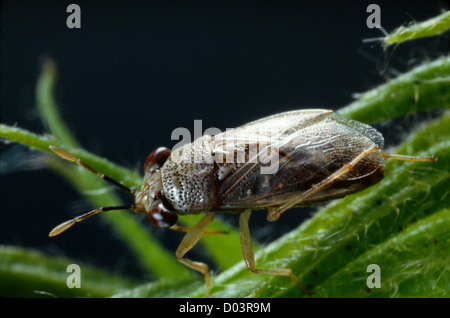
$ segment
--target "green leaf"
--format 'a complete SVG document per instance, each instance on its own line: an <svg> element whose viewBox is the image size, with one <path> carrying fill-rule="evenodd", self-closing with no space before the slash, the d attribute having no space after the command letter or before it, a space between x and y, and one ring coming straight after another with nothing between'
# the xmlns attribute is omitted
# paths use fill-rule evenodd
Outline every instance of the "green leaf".
<svg viewBox="0 0 450 318"><path fill-rule="evenodd" d="M37 251L9 246L0 246L0 295L4 297L108 297L123 290L127 290L136 285L136 282L131 281L124 278L95 269L79 262L61 257L49 256ZM67 273L67 268L69 264L78 264L82 273L80 280L80 288L68 288L67 283L68 276L72 273Z"/></svg>
<svg viewBox="0 0 450 318"><path fill-rule="evenodd" d="M445 57L429 63L425 63L389 82L365 93L361 95L359 99L353 103L343 108L339 112L348 117L369 124L379 121L391 119L416 112L430 110L435 108L450 107L450 57Z"/></svg>
<svg viewBox="0 0 450 318"><path fill-rule="evenodd" d="M59 110L55 100L54 93L57 77L57 69L55 64L52 59L46 58L42 65L42 71L38 80L36 88L36 97L37 107L44 125L60 143L75 147L79 147L78 143L64 122L59 112Z"/></svg>
<svg viewBox="0 0 450 318"><path fill-rule="evenodd" d="M450 210L443 209L419 220L385 241L356 258L334 274L316 288L316 297L448 297L450 282L450 255L448 247L450 243ZM367 264L377 264L380 268L381 275L379 288L360 288L365 283L360 274L367 270Z"/></svg>
<svg viewBox="0 0 450 318"><path fill-rule="evenodd" d="M436 17L423 22L417 23L413 23L409 26L406 27L402 26L396 29L383 39L384 43L388 45L396 43L400 43L420 38L434 36L445 32L450 29L450 11L445 11L440 15Z"/></svg>

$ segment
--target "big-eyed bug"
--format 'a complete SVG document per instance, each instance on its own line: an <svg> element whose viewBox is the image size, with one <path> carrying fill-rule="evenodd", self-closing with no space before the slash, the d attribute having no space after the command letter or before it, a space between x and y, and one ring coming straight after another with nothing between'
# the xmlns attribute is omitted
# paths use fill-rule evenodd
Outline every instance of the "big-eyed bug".
<svg viewBox="0 0 450 318"><path fill-rule="evenodd" d="M435 157L413 157L388 154L382 150L384 143L383 136L374 128L356 121L350 120L331 110L309 109L276 114L244 125L235 130L213 136L206 135L171 152L168 148L158 148L149 155L144 165L144 183L139 191L133 190L100 173L79 159L59 148L51 147L52 151L62 158L75 162L106 180L135 196L134 206L102 207L63 223L50 232L50 236L58 235L74 224L100 212L122 209L127 209L139 213L146 213L151 223L158 227L187 231L175 254L180 262L202 273L205 278L207 295L209 294L210 282L209 267L205 264L184 258L185 254L196 244L217 212L240 213L239 225L242 250L247 267L253 272L291 277L305 292L308 292L290 269L260 269L256 267L248 224L252 209L268 209L267 220L276 221L283 212L293 207L309 205L327 201L360 191L380 181L384 174L384 163L386 159L410 161L436 161ZM206 212L205 216L192 229L184 229L176 225L179 216ZM276 169L264 171L269 163L261 159L268 158L268 153Z"/></svg>

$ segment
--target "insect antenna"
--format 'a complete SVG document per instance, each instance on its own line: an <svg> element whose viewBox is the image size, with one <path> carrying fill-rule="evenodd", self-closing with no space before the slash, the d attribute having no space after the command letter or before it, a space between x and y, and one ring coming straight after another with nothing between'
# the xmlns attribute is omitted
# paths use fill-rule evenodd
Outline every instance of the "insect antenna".
<svg viewBox="0 0 450 318"><path fill-rule="evenodd" d="M133 195L135 195L136 191L125 186L117 181L106 175L101 173L80 159L69 153L57 147L53 146L49 146L49 149L54 153L61 158L71 162L77 163L77 164L93 173L102 179L108 182ZM75 223L80 222L96 214L101 212L105 212L115 210L130 210L134 211L135 207L134 205L125 205L123 206L117 206L101 207L79 216L60 224L52 230L49 234L50 237L55 236L63 232L75 224Z"/></svg>
<svg viewBox="0 0 450 318"><path fill-rule="evenodd" d="M129 188L108 176L99 172L80 159L69 153L57 147L53 146L49 146L50 150L61 158L71 162L75 162L76 163L82 167L90 171L102 179L122 189L123 190L135 195L136 191L132 189Z"/></svg>
<svg viewBox="0 0 450 318"><path fill-rule="evenodd" d="M109 207L104 207L98 208L89 212L62 223L54 228L49 234L50 238L51 237L58 235L66 230L75 224L75 223L80 222L96 214L101 212L105 212L115 210L132 210L136 207L132 206L111 206Z"/></svg>

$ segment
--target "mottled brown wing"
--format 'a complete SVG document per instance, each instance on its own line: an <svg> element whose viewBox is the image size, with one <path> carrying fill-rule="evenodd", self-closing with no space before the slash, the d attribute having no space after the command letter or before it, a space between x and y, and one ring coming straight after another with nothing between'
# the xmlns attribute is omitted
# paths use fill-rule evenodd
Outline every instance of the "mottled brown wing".
<svg viewBox="0 0 450 318"><path fill-rule="evenodd" d="M372 127L353 121L347 120L339 114L326 110L302 110L275 115L250 123L231 131L213 137L213 146L215 159L218 164L216 188L217 198L216 208L225 210L230 209L260 208L282 205L331 175L343 165L348 163L363 151L375 147L383 148L383 136ZM382 171L374 175L383 165L384 160L379 152L374 152L362 160L354 168L325 190L315 194L307 199L304 205L325 201L358 191L382 179Z"/></svg>

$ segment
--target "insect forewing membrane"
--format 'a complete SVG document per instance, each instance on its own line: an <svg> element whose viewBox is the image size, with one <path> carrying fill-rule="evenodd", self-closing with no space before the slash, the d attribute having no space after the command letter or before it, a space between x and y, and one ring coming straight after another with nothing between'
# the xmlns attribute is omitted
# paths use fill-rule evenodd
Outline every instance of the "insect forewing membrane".
<svg viewBox="0 0 450 318"><path fill-rule="evenodd" d="M376 147L381 148L384 143L382 135L369 126L348 120L336 113L326 110L303 110L279 114L245 125L233 131L215 136L213 146L216 151L227 153L234 150L235 155L240 151L257 149L256 154L246 156L246 163L225 163L219 168L227 171L218 187L219 205L224 208L253 208L275 206L282 204L294 196L300 194L331 175L345 164L350 162L363 151ZM310 203L343 196L361 189L364 185L353 180L363 179L381 168L384 159L377 151L365 158L352 170L340 178L348 183L353 179L351 187L339 187L309 198ZM261 168L265 164L255 159L263 157L269 148L277 153L277 170L271 174L261 174ZM382 178L382 171L376 178Z"/></svg>

